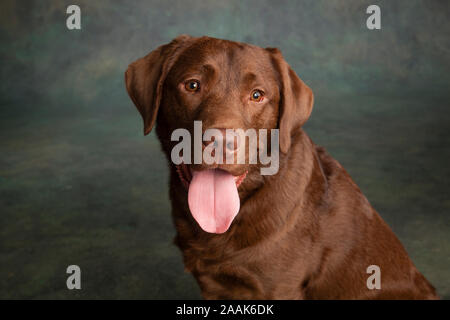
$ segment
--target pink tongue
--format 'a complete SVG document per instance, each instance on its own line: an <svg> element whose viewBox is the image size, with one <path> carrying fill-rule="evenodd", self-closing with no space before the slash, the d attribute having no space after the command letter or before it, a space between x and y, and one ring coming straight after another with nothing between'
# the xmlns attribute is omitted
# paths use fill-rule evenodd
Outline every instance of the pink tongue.
<svg viewBox="0 0 450 320"><path fill-rule="evenodd" d="M193 171L193 177L189 186L188 197L189 207L192 215L204 231L211 233L223 233L227 231L237 213L240 207L240 201L234 177L230 174L222 170L212 169L201 171Z"/></svg>

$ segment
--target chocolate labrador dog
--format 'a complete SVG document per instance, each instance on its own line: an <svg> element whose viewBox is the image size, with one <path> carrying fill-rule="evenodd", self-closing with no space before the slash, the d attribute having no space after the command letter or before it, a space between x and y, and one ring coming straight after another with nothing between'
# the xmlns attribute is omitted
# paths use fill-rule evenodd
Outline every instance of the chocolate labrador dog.
<svg viewBox="0 0 450 320"><path fill-rule="evenodd" d="M198 38L182 35L131 64L125 74L126 88L144 121L144 133L149 134L156 122L156 132L170 167L170 195L173 219L177 232L175 243L182 251L186 270L192 273L198 282L205 299L436 299L435 290L413 264L401 243L364 196L343 167L320 147L316 146L302 129L313 108L313 92L289 66L278 49L257 47L252 45L207 37ZM175 144L172 133L179 128L195 135L194 121L202 121L202 133L213 127L223 133L227 129L278 130L279 144L267 145L271 152L276 153L274 146L279 146L278 171L270 175L261 174L262 163L204 163L175 163L171 155ZM227 143L225 152L234 152L239 146ZM211 144L203 142L202 150ZM245 159L250 157L249 147Z"/></svg>

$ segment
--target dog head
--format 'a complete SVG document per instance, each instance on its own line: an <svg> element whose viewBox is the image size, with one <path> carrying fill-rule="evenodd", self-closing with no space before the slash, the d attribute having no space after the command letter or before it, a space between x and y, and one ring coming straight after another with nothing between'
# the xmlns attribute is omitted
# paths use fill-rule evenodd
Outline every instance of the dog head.
<svg viewBox="0 0 450 320"><path fill-rule="evenodd" d="M130 65L125 75L126 85L129 94L144 120L144 134L149 134L156 122L158 136L167 155L174 155L173 151L177 143L171 135L181 128L193 138L173 164L179 174L180 184L184 184L188 191L189 205L193 216L205 231L220 233L226 231L239 210L239 197L238 188L246 188L246 180L258 174L259 170L268 164L257 160L262 148L266 148L266 154L277 154L279 150L286 155L289 151L293 134L309 119L313 104L313 95L311 90L295 73L289 66L278 49L270 48L265 49L251 45L207 37L195 38L183 35L160 47ZM212 161L206 161L204 157L194 159L200 150L202 155L209 154ZM250 141L252 132L256 133L256 146ZM261 130L266 130L266 139L262 139ZM274 131L276 139L270 139ZM238 160L239 155L243 156L243 161Z"/></svg>

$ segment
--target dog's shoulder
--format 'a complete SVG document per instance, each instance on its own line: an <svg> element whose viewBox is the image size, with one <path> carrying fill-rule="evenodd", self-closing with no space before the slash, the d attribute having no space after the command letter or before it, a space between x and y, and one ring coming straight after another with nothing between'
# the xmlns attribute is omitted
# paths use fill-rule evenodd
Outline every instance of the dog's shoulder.
<svg viewBox="0 0 450 320"><path fill-rule="evenodd" d="M323 173L327 181L328 191L332 190L330 195L333 199L336 208L344 209L346 215L352 212L364 213L368 217L372 217L374 211L369 202L350 175L343 166L326 151L325 148L319 146L315 146L315 150Z"/></svg>
<svg viewBox="0 0 450 320"><path fill-rule="evenodd" d="M324 174L329 181L331 177L332 177L339 173L343 170L345 171L344 169L337 160L336 160L328 153L324 147L316 145L314 145L315 151L318 157L318 159Z"/></svg>

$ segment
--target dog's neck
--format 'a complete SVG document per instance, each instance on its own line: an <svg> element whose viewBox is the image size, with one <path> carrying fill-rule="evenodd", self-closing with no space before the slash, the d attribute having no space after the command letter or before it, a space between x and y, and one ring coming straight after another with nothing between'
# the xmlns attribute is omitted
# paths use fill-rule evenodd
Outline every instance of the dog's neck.
<svg viewBox="0 0 450 320"><path fill-rule="evenodd" d="M319 195L324 195L327 189L327 181L325 177L317 154L315 145L303 130L299 130L292 138L292 144L287 154L280 154L280 166L279 171L276 175L270 176L263 176L264 181L261 187L256 190L252 195L245 199L240 212L236 219L236 233L242 228L248 235L239 234L237 238L244 237L249 237L248 230L252 230L255 234L255 238L269 238L258 236L258 234L263 233L275 235L279 233L284 234L287 228L293 228L303 218L293 213L295 208L303 208L316 202L321 200ZM274 190L283 196L274 196ZM265 211L273 213L266 216ZM273 214L274 208L278 214ZM317 199L310 198L314 195ZM272 210L266 210L269 206ZM238 227L243 224L243 228ZM249 224L253 227L248 228Z"/></svg>

